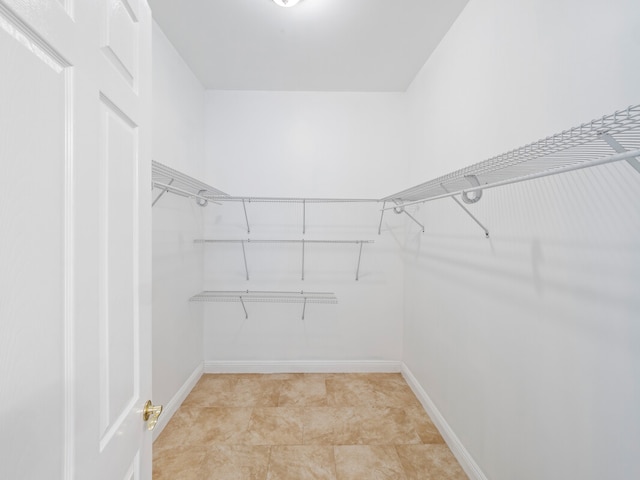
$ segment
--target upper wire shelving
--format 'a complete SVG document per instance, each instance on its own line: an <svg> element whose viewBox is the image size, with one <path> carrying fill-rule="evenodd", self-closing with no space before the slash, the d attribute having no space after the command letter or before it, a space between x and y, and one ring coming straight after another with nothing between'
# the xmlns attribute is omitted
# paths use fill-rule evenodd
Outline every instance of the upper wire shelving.
<svg viewBox="0 0 640 480"><path fill-rule="evenodd" d="M306 208L307 204L358 203L377 203L382 201L378 199L362 198L314 198L292 197L263 197L216 195L217 194L209 195L203 195L209 200L215 202L238 202L242 203L246 225L247 233L251 233L250 223L247 211L247 204L254 203L275 203L298 204L302 205L302 233L306 234Z"/></svg>
<svg viewBox="0 0 640 480"><path fill-rule="evenodd" d="M241 244L246 277L247 282L249 279L249 271L247 261L246 250L245 245L254 244L296 244L301 245L301 280L305 280L305 246L311 244L331 244L335 245L340 244L344 245L346 244L359 245L359 249L357 265L356 269L355 280L359 281L359 275L361 262L363 245L373 243L373 240L307 240L303 239L299 240L283 239L253 239L196 239L193 243L208 244L221 244L226 243Z"/></svg>
<svg viewBox="0 0 640 480"><path fill-rule="evenodd" d="M161 190L152 203L153 207L163 195L168 192L189 198L195 199L197 204L203 207L208 204L213 196L220 198L228 197L227 194L203 182L162 164L156 161L152 161L152 187Z"/></svg>
<svg viewBox="0 0 640 480"><path fill-rule="evenodd" d="M408 206L451 196L483 229L488 238L489 232L462 203L473 204L480 200L483 190L615 162L625 161L640 174L640 105L635 105L532 143L491 158L383 198L383 215L385 210L393 210L397 213L407 213L404 209ZM387 207L386 203L393 203L393 207ZM455 196L460 195L462 202Z"/></svg>

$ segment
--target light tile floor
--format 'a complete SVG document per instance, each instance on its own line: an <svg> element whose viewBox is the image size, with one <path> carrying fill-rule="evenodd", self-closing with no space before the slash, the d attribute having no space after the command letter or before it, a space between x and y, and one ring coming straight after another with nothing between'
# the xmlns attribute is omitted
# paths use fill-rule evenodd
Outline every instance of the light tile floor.
<svg viewBox="0 0 640 480"><path fill-rule="evenodd" d="M400 374L287 374L251 375L204 375L154 444L153 480L412 480L461 480L467 478L437 430Z"/></svg>

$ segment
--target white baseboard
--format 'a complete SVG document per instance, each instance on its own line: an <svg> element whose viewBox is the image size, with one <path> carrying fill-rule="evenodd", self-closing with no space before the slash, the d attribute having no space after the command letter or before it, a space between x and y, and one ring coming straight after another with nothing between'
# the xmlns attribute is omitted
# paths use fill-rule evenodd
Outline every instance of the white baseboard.
<svg viewBox="0 0 640 480"><path fill-rule="evenodd" d="M440 432L449 447L465 472L471 480L488 480L482 471L435 405L409 369L403 362L401 365L401 373L413 391Z"/></svg>
<svg viewBox="0 0 640 480"><path fill-rule="evenodd" d="M396 373L401 371L401 361L368 361L363 361L204 361L204 373L328 373L372 373L376 372L389 373Z"/></svg>
<svg viewBox="0 0 640 480"><path fill-rule="evenodd" d="M188 378L182 386L165 406L153 431L153 441L155 441L191 391L199 380L203 373L203 366L201 363Z"/></svg>

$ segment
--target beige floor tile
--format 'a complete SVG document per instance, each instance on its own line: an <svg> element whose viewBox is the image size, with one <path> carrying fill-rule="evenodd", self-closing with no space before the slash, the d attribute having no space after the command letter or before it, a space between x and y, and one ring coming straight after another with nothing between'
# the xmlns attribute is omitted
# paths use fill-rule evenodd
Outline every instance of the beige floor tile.
<svg viewBox="0 0 640 480"><path fill-rule="evenodd" d="M203 476L206 453L206 449L202 447L175 447L175 448L158 452L154 451L153 466L153 480L173 480L177 479L184 480L201 480Z"/></svg>
<svg viewBox="0 0 640 480"><path fill-rule="evenodd" d="M394 407L398 408L415 407L422 407L410 387L406 383L402 377L380 377L369 379L373 393L373 405L381 407Z"/></svg>
<svg viewBox="0 0 640 480"><path fill-rule="evenodd" d="M235 377L228 375L212 375L203 375L199 381L182 404L186 406L232 406L233 400L233 390L237 380Z"/></svg>
<svg viewBox="0 0 640 480"><path fill-rule="evenodd" d="M283 381L282 387L280 391L278 406L327 406L327 395L326 386L324 378L313 376L302 376Z"/></svg>
<svg viewBox="0 0 640 480"><path fill-rule="evenodd" d="M278 407L276 408L254 408L250 420L249 425L242 439L242 442L249 445L302 445L303 441L303 409L294 407Z"/></svg>
<svg viewBox="0 0 640 480"><path fill-rule="evenodd" d="M174 415L153 444L153 448L154 454L158 453L164 450L171 449L186 445L188 437L191 431L183 413L179 409Z"/></svg>
<svg viewBox="0 0 640 480"><path fill-rule="evenodd" d="M206 407L190 412L192 424L190 433L187 440L188 444L200 446L225 445L235 445L242 444L248 428L252 412L251 408Z"/></svg>
<svg viewBox="0 0 640 480"><path fill-rule="evenodd" d="M266 375L240 374L204 375L154 444L154 479L185 479L264 480L326 478L375 480L393 478L429 480L458 480L466 478L435 426L415 397L400 374L284 374ZM336 472L334 455L340 459L340 466Z"/></svg>
<svg viewBox="0 0 640 480"><path fill-rule="evenodd" d="M334 445L336 442L336 424L338 417L336 412L337 408L333 407L309 407L303 409L303 443L306 445Z"/></svg>
<svg viewBox="0 0 640 480"><path fill-rule="evenodd" d="M274 446L272 448L267 480L336 480L335 464L333 451L333 447L329 446Z"/></svg>
<svg viewBox="0 0 640 480"><path fill-rule="evenodd" d="M208 449L203 470L203 479L210 480L265 480L267 475L271 447L267 446L248 446L242 445L238 446L218 445Z"/></svg>
<svg viewBox="0 0 640 480"><path fill-rule="evenodd" d="M451 452L446 445L406 445L402 446L395 446L408 480L467 480L468 478Z"/></svg>
<svg viewBox="0 0 640 480"><path fill-rule="evenodd" d="M385 445L408 444L420 444L421 440L410 422L406 413L403 409L393 408L351 407L347 408L336 408L335 413L335 445Z"/></svg>
<svg viewBox="0 0 640 480"><path fill-rule="evenodd" d="M423 408L421 407L415 407L405 408L408 418L421 440L425 444L441 444L445 443L443 438Z"/></svg>
<svg viewBox="0 0 640 480"><path fill-rule="evenodd" d="M401 385L406 386L407 384L403 377L401 373L370 373L366 375L366 379L373 382L379 381L396 384L397 385Z"/></svg>
<svg viewBox="0 0 640 480"><path fill-rule="evenodd" d="M336 467L337 480L407 480L401 463L397 453L393 446L350 445L348 446L334 446Z"/></svg>
<svg viewBox="0 0 640 480"><path fill-rule="evenodd" d="M370 382L365 375L350 374L343 376L338 376L326 379L327 403L328 406L339 407L365 406L373 406L374 396L374 391Z"/></svg>
<svg viewBox="0 0 640 480"><path fill-rule="evenodd" d="M235 384L232 393L232 400L229 406L240 407L277 407L283 380L268 378L259 379L248 377L240 377Z"/></svg>

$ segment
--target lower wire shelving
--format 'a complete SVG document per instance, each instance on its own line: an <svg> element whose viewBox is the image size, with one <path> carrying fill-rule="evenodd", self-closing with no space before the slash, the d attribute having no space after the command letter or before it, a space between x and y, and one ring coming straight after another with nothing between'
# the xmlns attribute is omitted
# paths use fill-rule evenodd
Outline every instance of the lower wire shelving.
<svg viewBox="0 0 640 480"><path fill-rule="evenodd" d="M302 316L303 321L305 318L306 306L308 303L319 304L337 304L338 300L334 293L330 292L285 291L246 291L204 291L191 297L189 302L214 302L241 303L245 314L245 318L248 319L248 313L245 303L294 303L303 305Z"/></svg>

